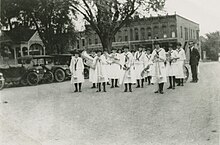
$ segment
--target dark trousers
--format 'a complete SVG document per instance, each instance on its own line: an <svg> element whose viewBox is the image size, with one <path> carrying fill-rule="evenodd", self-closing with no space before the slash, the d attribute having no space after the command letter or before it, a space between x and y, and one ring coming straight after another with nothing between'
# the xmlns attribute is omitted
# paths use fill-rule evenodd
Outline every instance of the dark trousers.
<svg viewBox="0 0 220 145"><path fill-rule="evenodd" d="M199 66L195 65L191 65L192 79L194 81L198 81L198 77L197 75L198 71L197 73L197 67Z"/></svg>

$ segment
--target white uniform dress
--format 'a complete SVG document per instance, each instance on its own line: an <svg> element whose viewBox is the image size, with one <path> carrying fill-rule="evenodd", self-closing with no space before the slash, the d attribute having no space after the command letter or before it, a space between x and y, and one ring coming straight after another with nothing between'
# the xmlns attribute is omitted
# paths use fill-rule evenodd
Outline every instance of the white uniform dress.
<svg viewBox="0 0 220 145"><path fill-rule="evenodd" d="M79 58L73 57L72 57L70 65L70 70L72 74L71 79L71 84L78 83L83 83L84 81L84 77L83 73L84 69L84 64L82 58L78 57Z"/></svg>
<svg viewBox="0 0 220 145"><path fill-rule="evenodd" d="M93 64L95 67L94 74L93 79L94 77L94 83L108 82L108 78L106 69L107 65L107 61L104 55L99 56L101 57L96 56L94 59ZM100 60L97 60L98 59Z"/></svg>
<svg viewBox="0 0 220 145"><path fill-rule="evenodd" d="M178 68L178 72L176 78L185 78L184 71L184 62L186 59L186 57L185 52L183 48L181 48L177 50L177 52L179 59L177 61Z"/></svg>
<svg viewBox="0 0 220 145"><path fill-rule="evenodd" d="M167 54L168 57L167 58L166 68L167 72L166 71L167 75L168 76L177 76L178 72L178 64L176 59L177 59L178 58L178 54L176 50L170 50L172 51L168 51ZM176 60L172 60L172 62L170 62L170 59L174 59Z"/></svg>
<svg viewBox="0 0 220 145"><path fill-rule="evenodd" d="M120 53L120 55L118 52L118 57L120 60L119 61L121 65L120 67L119 76L119 83L120 81L121 80L124 73L123 66L124 61L125 57L124 59L124 53Z"/></svg>
<svg viewBox="0 0 220 145"><path fill-rule="evenodd" d="M123 74L120 79L120 84L125 83L123 84L128 83L136 83L135 73L134 68L133 56L131 52L126 52L128 53L124 53L123 57L121 63L122 61L122 65L123 67L126 66L127 68L131 68L127 70L123 70Z"/></svg>
<svg viewBox="0 0 220 145"><path fill-rule="evenodd" d="M141 52L137 51L136 53L135 51L134 57L134 61L135 75L136 79L142 79L143 77L141 75L142 70L143 71L145 66L144 65L145 57L144 52Z"/></svg>
<svg viewBox="0 0 220 145"><path fill-rule="evenodd" d="M95 83L94 76L95 69L90 67L89 70L89 80L91 83ZM95 56L94 55L94 57L95 57Z"/></svg>
<svg viewBox="0 0 220 145"><path fill-rule="evenodd" d="M159 50L156 50L156 49L152 52L151 61L153 62L152 71L152 83L162 83L167 82L166 70L164 62L165 62L166 58L166 53L164 49L163 48L159 48ZM155 57L156 54L159 54L159 58Z"/></svg>
<svg viewBox="0 0 220 145"><path fill-rule="evenodd" d="M151 59L151 54L149 54L145 53L145 59L144 64L146 68L148 66L149 65L149 68L146 72L145 71L144 77L152 76L152 65L150 65L149 64L152 64Z"/></svg>
<svg viewBox="0 0 220 145"><path fill-rule="evenodd" d="M120 75L120 64L117 64L120 63L120 61L119 54L115 53L116 54L111 53L113 54L110 54L110 58L109 63L110 61L109 69L108 73L109 71L109 78L112 79L119 79ZM119 63L116 63L113 61L117 61ZM115 60L114 59L115 57Z"/></svg>

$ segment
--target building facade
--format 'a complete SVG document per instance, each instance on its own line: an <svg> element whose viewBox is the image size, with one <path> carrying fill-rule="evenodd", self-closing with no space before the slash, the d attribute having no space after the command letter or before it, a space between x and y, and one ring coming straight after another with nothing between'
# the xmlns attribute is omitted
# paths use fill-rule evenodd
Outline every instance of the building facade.
<svg viewBox="0 0 220 145"><path fill-rule="evenodd" d="M131 49L136 49L139 45L143 45L152 49L153 49L153 42L156 40L160 42L163 48L167 49L169 44L174 44L177 42L181 42L184 48L187 48L187 42L192 41L199 42L199 24L194 22L179 15L176 14L174 15L159 16L155 17L141 18L136 17L131 20L130 24L125 26L121 28L115 36L113 43L113 47L120 49L122 46L127 45ZM76 44L76 48L86 49L90 50L91 49L101 48L102 46L99 38L97 34L93 31L88 35L84 32L79 33L81 34ZM187 54L188 56L188 51Z"/></svg>

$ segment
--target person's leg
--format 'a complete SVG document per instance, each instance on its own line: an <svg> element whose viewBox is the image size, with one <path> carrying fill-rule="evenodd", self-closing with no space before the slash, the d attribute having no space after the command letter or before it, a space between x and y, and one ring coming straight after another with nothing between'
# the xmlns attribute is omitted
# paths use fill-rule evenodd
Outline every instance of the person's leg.
<svg viewBox="0 0 220 145"><path fill-rule="evenodd" d="M152 84L151 83L151 76L146 77L148 78L148 85Z"/></svg>
<svg viewBox="0 0 220 145"><path fill-rule="evenodd" d="M199 66L195 65L195 80L197 83L198 79L198 67Z"/></svg>
<svg viewBox="0 0 220 145"><path fill-rule="evenodd" d="M169 76L169 80L170 86L166 89L172 89L172 78L173 77Z"/></svg>
<svg viewBox="0 0 220 145"><path fill-rule="evenodd" d="M143 89L144 85L144 79L141 79L141 86Z"/></svg>
<svg viewBox="0 0 220 145"><path fill-rule="evenodd" d="M123 84L125 85L125 89L124 92L127 92L128 88L127 83Z"/></svg>
<svg viewBox="0 0 220 145"><path fill-rule="evenodd" d="M73 92L78 92L78 87L77 83L73 84L75 85L75 91Z"/></svg>
<svg viewBox="0 0 220 145"><path fill-rule="evenodd" d="M98 88L97 92L100 92L101 90L101 83L97 83L97 88Z"/></svg>
<svg viewBox="0 0 220 145"><path fill-rule="evenodd" d="M182 77L181 82L181 86L184 86L184 79Z"/></svg>
<svg viewBox="0 0 220 145"><path fill-rule="evenodd" d="M129 83L129 91L132 92L132 83Z"/></svg>
<svg viewBox="0 0 220 145"><path fill-rule="evenodd" d="M140 81L141 80L137 79L137 87L135 88L140 88Z"/></svg>
<svg viewBox="0 0 220 145"><path fill-rule="evenodd" d="M96 88L96 84L94 82L91 88Z"/></svg>
<svg viewBox="0 0 220 145"><path fill-rule="evenodd" d="M159 86L160 88L159 93L162 94L164 93L163 90L164 83L160 83Z"/></svg>
<svg viewBox="0 0 220 145"><path fill-rule="evenodd" d="M103 82L103 92L106 92L106 84L107 83Z"/></svg>
<svg viewBox="0 0 220 145"><path fill-rule="evenodd" d="M193 82L197 79L195 77L196 69L195 65L191 65L192 78L192 82Z"/></svg>
<svg viewBox="0 0 220 145"><path fill-rule="evenodd" d="M81 89L82 83L79 83L79 92L81 92Z"/></svg>
<svg viewBox="0 0 220 145"><path fill-rule="evenodd" d="M118 84L118 79L115 79L115 87L119 87Z"/></svg>
<svg viewBox="0 0 220 145"><path fill-rule="evenodd" d="M111 79L111 88L114 88L114 79Z"/></svg>
<svg viewBox="0 0 220 145"><path fill-rule="evenodd" d="M160 84L158 82L158 87L156 91L153 93L159 93L160 91Z"/></svg>
<svg viewBox="0 0 220 145"><path fill-rule="evenodd" d="M172 89L176 89L175 88L176 79L174 75L173 77L173 81L172 79L173 83Z"/></svg>

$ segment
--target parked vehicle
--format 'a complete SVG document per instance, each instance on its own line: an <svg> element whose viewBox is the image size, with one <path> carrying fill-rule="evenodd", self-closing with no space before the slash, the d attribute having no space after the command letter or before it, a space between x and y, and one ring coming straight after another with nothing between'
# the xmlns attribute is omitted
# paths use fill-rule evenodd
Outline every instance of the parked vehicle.
<svg viewBox="0 0 220 145"><path fill-rule="evenodd" d="M8 84L17 85L29 85L34 86L32 85L37 85L43 76L44 72L43 68L41 67L37 67L25 66L25 64L21 63L23 64L13 65L4 65L0 66L0 89L4 88L6 84L7 86Z"/></svg>
<svg viewBox="0 0 220 145"><path fill-rule="evenodd" d="M40 56L27 56L25 57L18 58L18 63L22 64L28 68L41 68L43 70L43 74L40 80L40 82L47 83L52 83L54 80L53 72L48 68L47 68L45 64L47 60L49 62L50 58L51 57L47 57L47 59L49 59L49 60L43 59L45 58Z"/></svg>

